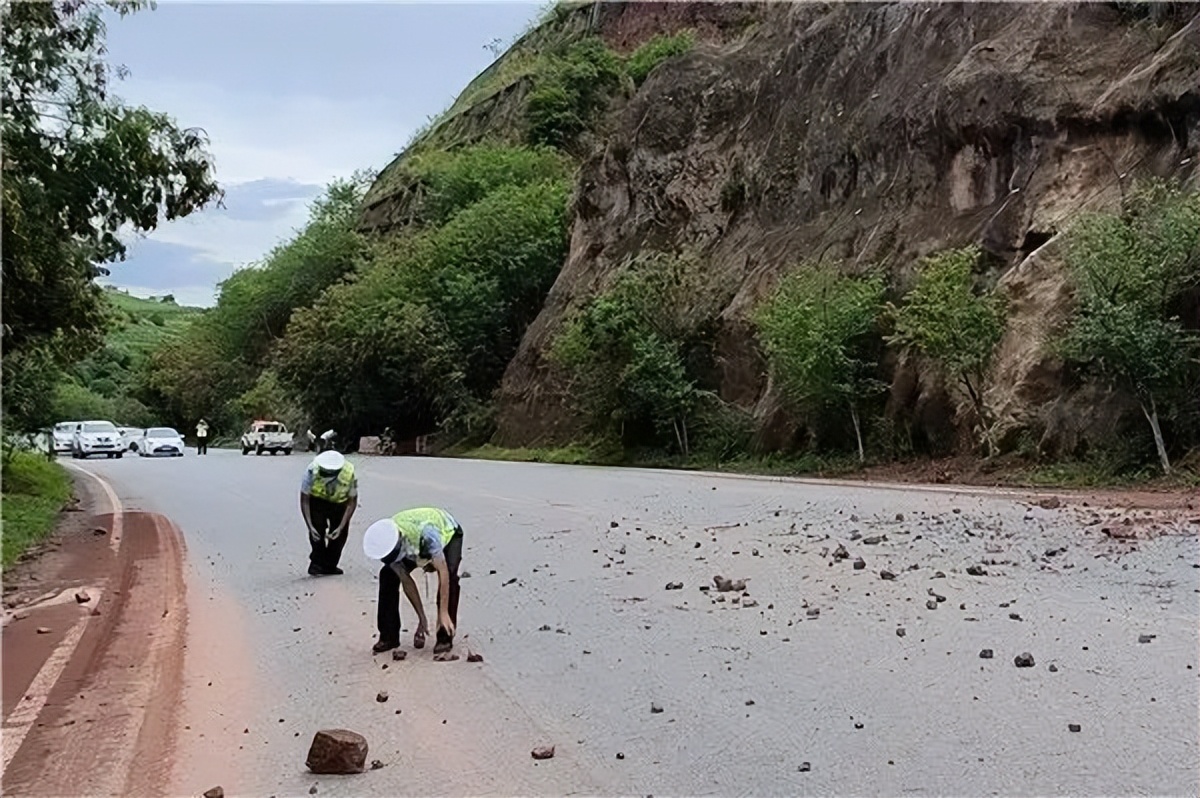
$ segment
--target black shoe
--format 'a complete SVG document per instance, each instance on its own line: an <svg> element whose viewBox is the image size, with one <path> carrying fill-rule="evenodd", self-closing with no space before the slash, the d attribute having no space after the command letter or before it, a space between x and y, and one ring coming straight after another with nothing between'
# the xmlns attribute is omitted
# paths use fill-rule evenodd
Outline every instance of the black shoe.
<svg viewBox="0 0 1200 798"><path fill-rule="evenodd" d="M324 575L324 572L314 563L310 563L307 572L309 575L316 576Z"/></svg>
<svg viewBox="0 0 1200 798"><path fill-rule="evenodd" d="M345 572L336 566L326 571L327 574L332 575L341 575Z"/></svg>
<svg viewBox="0 0 1200 798"><path fill-rule="evenodd" d="M398 640L394 641L390 641L380 640L373 646L372 651L377 654L393 649L397 648L401 645Z"/></svg>

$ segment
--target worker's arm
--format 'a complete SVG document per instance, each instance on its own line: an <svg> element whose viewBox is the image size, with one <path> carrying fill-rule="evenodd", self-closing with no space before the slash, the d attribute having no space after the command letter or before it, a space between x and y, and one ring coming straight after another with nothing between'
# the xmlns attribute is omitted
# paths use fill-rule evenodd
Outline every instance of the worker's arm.
<svg viewBox="0 0 1200 798"><path fill-rule="evenodd" d="M301 510L310 538L315 539L319 536L314 527L311 517L310 502L310 498L308 494L302 492L300 495L300 502Z"/></svg>
<svg viewBox="0 0 1200 798"><path fill-rule="evenodd" d="M444 629L450 636L454 636L454 624L450 618L448 605L449 597L449 574L446 560L444 555L439 554L432 561L438 576L438 608L439 626Z"/></svg>
<svg viewBox="0 0 1200 798"><path fill-rule="evenodd" d="M351 496L342 517L342 519L334 533L333 537L339 537L346 532L351 519L357 507L357 496Z"/></svg>
<svg viewBox="0 0 1200 798"><path fill-rule="evenodd" d="M414 609L418 618L418 633L423 634L427 633L427 620L417 586L411 575L397 563L390 566L399 572L404 592Z"/></svg>

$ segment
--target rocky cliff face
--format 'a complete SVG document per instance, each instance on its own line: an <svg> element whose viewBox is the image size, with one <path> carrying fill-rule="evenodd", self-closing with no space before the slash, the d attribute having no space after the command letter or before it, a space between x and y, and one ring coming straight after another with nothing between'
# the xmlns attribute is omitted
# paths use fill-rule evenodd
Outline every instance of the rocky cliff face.
<svg viewBox="0 0 1200 798"><path fill-rule="evenodd" d="M768 446L786 441L793 432L765 373L746 315L785 271L803 259L840 259L848 269L884 263L903 286L919 257L942 248L978 243L986 250L988 275L1010 298L1011 318L985 393L1008 441L1028 429L1048 447L1073 448L1125 412L1122 402L1071 384L1045 345L1071 308L1071 293L1060 258L1058 234L1082 211L1114 208L1136 177L1151 174L1200 178L1200 8L1179 3L1142 14L1122 4L773 4L720 11L721 4L605 4L587 20L616 47L627 47L655 32L686 26L700 29L702 42L690 54L662 64L610 118L609 136L579 172L569 259L502 382L498 443L509 445L546 444L576 433L560 380L543 356L570 309L591 297L638 249L687 247L700 253L712 277L710 294L696 298L720 319L718 389L724 398L754 411ZM920 363L892 357L889 412L933 447L950 447L964 434L953 399Z"/></svg>

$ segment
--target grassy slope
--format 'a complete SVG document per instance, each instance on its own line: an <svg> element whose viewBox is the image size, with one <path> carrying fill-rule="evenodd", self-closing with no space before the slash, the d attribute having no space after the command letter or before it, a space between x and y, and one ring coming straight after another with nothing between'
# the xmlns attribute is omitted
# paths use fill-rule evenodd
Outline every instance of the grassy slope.
<svg viewBox="0 0 1200 798"><path fill-rule="evenodd" d="M176 335L190 324L202 310L197 308L135 297L108 289L106 296L120 317L120 321L108 335L107 340L108 345L138 355L146 354L165 340ZM161 325L155 322L162 320Z"/></svg>
<svg viewBox="0 0 1200 798"><path fill-rule="evenodd" d="M3 492L0 502L3 526L2 561L5 569L31 546L43 539L53 528L59 513L71 494L71 480L64 468L40 455L28 452L17 452L3 472Z"/></svg>

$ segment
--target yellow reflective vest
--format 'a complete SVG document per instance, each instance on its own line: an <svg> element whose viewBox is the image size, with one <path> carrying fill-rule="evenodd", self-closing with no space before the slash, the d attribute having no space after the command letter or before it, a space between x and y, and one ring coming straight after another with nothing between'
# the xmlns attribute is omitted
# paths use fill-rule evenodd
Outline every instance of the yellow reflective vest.
<svg viewBox="0 0 1200 798"><path fill-rule="evenodd" d="M392 519L399 529L400 535L407 545L409 551L419 558L422 557L421 539L424 531L431 526L438 532L443 548L447 545L455 534L457 525L454 519L445 511L438 508L414 508L397 513Z"/></svg>
<svg viewBox="0 0 1200 798"><path fill-rule="evenodd" d="M354 483L354 470L353 465L347 462L339 472L335 481L324 478L315 463L309 465L309 470L312 475L312 481L310 491L312 497L321 499L338 504L343 504L349 501L351 489Z"/></svg>

